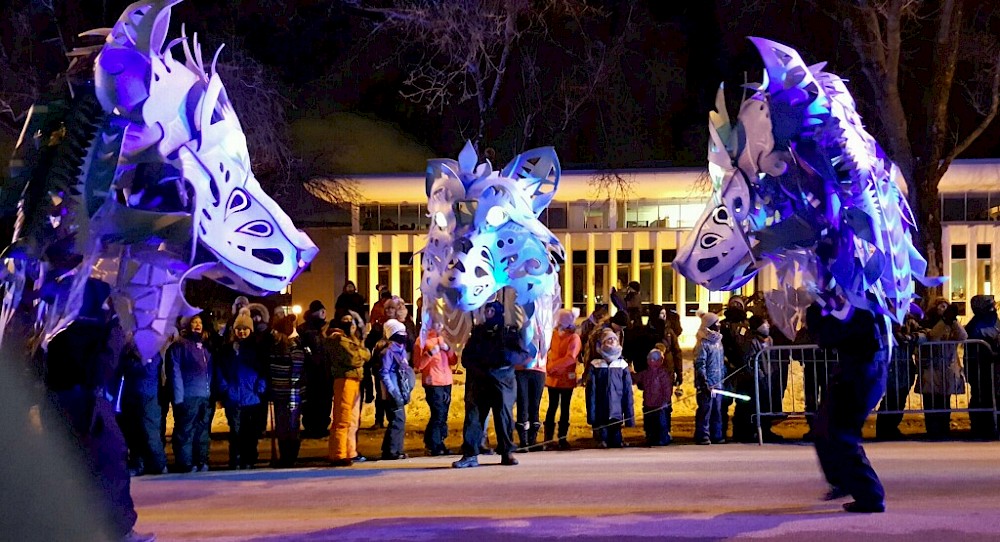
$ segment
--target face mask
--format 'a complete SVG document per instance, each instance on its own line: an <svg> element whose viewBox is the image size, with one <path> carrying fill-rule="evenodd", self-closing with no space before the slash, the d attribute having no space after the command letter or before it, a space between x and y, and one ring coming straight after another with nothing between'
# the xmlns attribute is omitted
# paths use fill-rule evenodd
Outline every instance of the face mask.
<svg viewBox="0 0 1000 542"><path fill-rule="evenodd" d="M769 335L769 324L765 323L759 327L757 331L760 335L764 337L768 337Z"/></svg>

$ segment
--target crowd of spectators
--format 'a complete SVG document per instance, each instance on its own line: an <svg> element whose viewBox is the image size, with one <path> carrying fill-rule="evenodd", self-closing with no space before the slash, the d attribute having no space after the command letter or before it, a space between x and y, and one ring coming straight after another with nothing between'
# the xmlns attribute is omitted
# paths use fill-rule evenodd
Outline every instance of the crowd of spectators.
<svg viewBox="0 0 1000 542"><path fill-rule="evenodd" d="M570 412L576 389L580 388L596 448L625 447L621 428L635 425L634 386L643 392L639 413L648 447L671 444L673 403L684 395L684 358L680 343L680 317L666 306L633 306L640 287L636 282L628 286L624 306L613 314L602 304L585 318L566 308L556 312L548 356L537 360L519 350L515 326L504 320L503 304L489 304L460 356L444 339L440 325L427 328L422 337L402 299L383 288L371 310L349 281L329 318L323 302L313 300L299 326L297 316L237 298L227 322L217 326L198 315L178 321L179 332L162 354L143 361L134 348L125 347L120 365L124 381L119 420L129 448L129 465L132 475L167 473L165 419L173 407L172 471L191 472L208 470L209 437L216 406L222 404L229 427L229 468L242 470L259 466L258 442L270 430L272 441L271 467L296 466L302 438L329 438L328 460L336 467L369 460L357 452L362 403L375 403L374 429L385 429L380 460L403 460L406 413L418 375L430 413L423 437L427 455L447 455L453 376L462 364L466 371L464 440L456 467L475 466L478 454L494 452L484 437L491 415L497 436L496 449L505 464L517 464L513 452L569 449ZM965 327L958 322L958 308L940 298L923 314L916 306L903 324L893 326L895 346L887 367L888 385L876 423L877 439L899 439L902 413L915 395L921 397L927 434L934 439L949 436L951 400L971 386L970 408L991 406L995 365L992 352L1000 352L1000 326L992 296L975 296L970 304L974 316ZM807 328L791 341L775 331L760 300L733 296L722 314L701 313L691 360L696 404L694 442L703 445L757 441L756 403L768 414L759 421L764 440L776 443L784 439L771 429L780 418L791 357L780 358L754 369L752 359L773 344L811 344ZM819 350L797 356L804 366L805 412L815 412L835 363ZM993 414L972 412L972 435L985 439L998 437ZM962 364L954 341L984 340L990 349L968 348ZM548 393L548 410L541 416L541 394ZM750 401L732 401L734 396L751 397Z"/></svg>

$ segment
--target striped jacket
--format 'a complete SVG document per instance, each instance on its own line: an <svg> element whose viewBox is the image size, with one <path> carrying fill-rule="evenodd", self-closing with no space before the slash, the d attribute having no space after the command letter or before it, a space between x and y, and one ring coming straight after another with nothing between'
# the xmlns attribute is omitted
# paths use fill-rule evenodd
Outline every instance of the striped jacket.
<svg viewBox="0 0 1000 542"><path fill-rule="evenodd" d="M287 403L291 409L301 406L306 392L306 384L304 376L305 352L300 339L297 335L290 338L278 334L269 357L269 383L272 399L276 403Z"/></svg>

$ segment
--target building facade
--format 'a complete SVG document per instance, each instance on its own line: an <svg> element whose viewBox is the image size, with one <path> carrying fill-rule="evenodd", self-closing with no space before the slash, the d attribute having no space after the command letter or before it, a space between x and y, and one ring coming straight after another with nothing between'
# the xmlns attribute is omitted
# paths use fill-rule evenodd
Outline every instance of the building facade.
<svg viewBox="0 0 1000 542"><path fill-rule="evenodd" d="M595 179L608 172L564 171L554 200L541 218L565 246L566 260L559 273L565 307L577 307L585 316L599 303L605 303L611 287L639 281L643 303L663 304L681 314L685 331L682 343L693 345L697 310L720 311L732 293L710 292L674 272L671 263L679 247L705 207L711 185L704 170L669 169L618 171L615 186L626 187L627 197L608 197L607 191L600 190ZM368 300L376 299L376 285L385 284L415 309L420 297L420 253L429 223L425 208L424 175L355 176L365 201L352 206L336 226L330 219L320 221L298 218L321 251L318 257L291 287L292 302L304 306L318 298L331 307L347 280L353 281ZM945 295L963 308L971 295L992 293L1000 251L1000 160L955 161L940 184L943 226L944 267L952 278L945 286ZM775 277L766 272L736 293L749 295L757 288L767 289Z"/></svg>

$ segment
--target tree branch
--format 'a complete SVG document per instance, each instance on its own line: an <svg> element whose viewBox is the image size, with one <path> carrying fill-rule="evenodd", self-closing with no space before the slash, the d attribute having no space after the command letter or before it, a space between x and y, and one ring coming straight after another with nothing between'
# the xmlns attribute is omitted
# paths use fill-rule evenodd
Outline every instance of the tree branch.
<svg viewBox="0 0 1000 542"><path fill-rule="evenodd" d="M998 57L993 76L992 87L991 86L992 95L990 107L987 113L976 128L970 133L948 153L944 160L943 167L947 168L954 159L968 148L985 130L992 122L996 116L1000 107L1000 57Z"/></svg>

